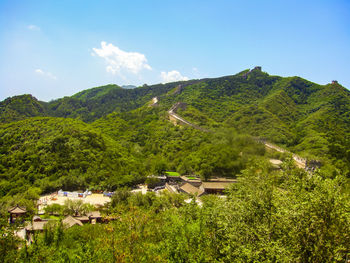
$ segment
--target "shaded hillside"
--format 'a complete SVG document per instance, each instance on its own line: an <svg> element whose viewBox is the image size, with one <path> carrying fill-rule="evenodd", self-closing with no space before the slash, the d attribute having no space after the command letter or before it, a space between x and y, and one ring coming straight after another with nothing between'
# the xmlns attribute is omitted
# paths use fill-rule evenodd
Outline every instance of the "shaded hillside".
<svg viewBox="0 0 350 263"><path fill-rule="evenodd" d="M156 96L159 96L166 93L178 85L178 83L172 83L168 84L161 84L149 86L145 85L144 86L132 89L124 89L116 85L109 85L95 88L83 91L71 97L66 97L53 101L48 104L48 113L50 116L63 117L78 118L86 122L90 122L113 112L124 112L132 110L142 106Z"/></svg>
<svg viewBox="0 0 350 263"><path fill-rule="evenodd" d="M5 99L4 101L0 102L0 122L8 122L20 120L30 117L43 116L47 115L46 107L45 103L37 100L36 98L31 95L19 95L21 96L16 96Z"/></svg>
<svg viewBox="0 0 350 263"><path fill-rule="evenodd" d="M161 108L157 107L154 108L146 106L129 112L121 113L113 113L94 122L92 125L95 129L99 129L116 140L126 148L132 150L137 158L144 160L145 170L150 173L158 173L162 170L175 170L183 174L195 174L205 176L223 176L234 177L246 166L249 161L251 156L260 156L265 154L264 147L254 141L251 137L237 135L232 129L218 129L211 133L201 131L188 127L175 126L169 121L167 116Z"/></svg>
<svg viewBox="0 0 350 263"><path fill-rule="evenodd" d="M350 134L350 92L340 85L336 83L325 85L319 85L297 77L283 78L269 75L258 68L249 71L245 71L233 76L203 80L195 84L183 88L180 94L165 98L160 104L168 106L178 102L184 102L187 106L187 110L180 110L179 114L189 121L207 128L220 126L233 127L240 133L247 133L282 145L311 158L331 158L335 162L339 163L340 167L349 166Z"/></svg>
<svg viewBox="0 0 350 263"><path fill-rule="evenodd" d="M144 105L148 105L153 97L158 97L157 114L164 117L171 106L178 102L184 103L188 107L179 110L179 114L192 123L208 129L216 129L221 127L234 128L237 132L259 137L281 145L311 158L331 158L335 162L341 161L340 166L350 165L348 160L350 144L350 92L337 83L325 85L319 85L298 77L286 77L272 76L262 71L259 66L251 70L245 70L235 75L218 78L186 81L182 82L144 86L132 89L124 89L116 85L108 85L87 90L78 93L70 97L66 97L47 103L40 102L28 95L10 98L1 103L1 121L6 122L34 116L50 116L76 118L88 122L92 122L104 117L111 113L120 113L119 117L124 118L135 115L131 111L139 109L146 120L154 115L153 111L149 111ZM144 133L143 119L130 120L135 124L131 128L140 133ZM165 125L164 121L158 125Z"/></svg>
<svg viewBox="0 0 350 263"><path fill-rule="evenodd" d="M84 123L78 120L44 117L46 118L33 118L0 126L0 197L22 194L32 187L36 187L44 192L51 192L61 188L68 189L83 189L96 186L107 188L134 182L140 175L138 162L120 144Z"/></svg>
<svg viewBox="0 0 350 263"><path fill-rule="evenodd" d="M48 102L48 103L39 101L34 97L30 95L24 95L11 97L6 99L0 103L0 122L9 122L24 119L30 117L47 116L56 117L75 118L80 119L86 122L91 122L108 114L114 112L124 112L132 110L142 106L154 97L164 95L182 82L175 82L177 83L159 84L150 86L146 85L132 89L125 89L113 84L94 88L82 91L72 96L62 98Z"/></svg>
<svg viewBox="0 0 350 263"><path fill-rule="evenodd" d="M113 190L122 186L131 186L143 181L151 174L161 174L167 170L178 171L182 174L195 174L207 178L213 176L236 177L243 169L247 168L254 158L265 158L265 148L248 136L238 136L230 130L219 130L214 133L206 133L191 128L175 126L169 122L161 109L146 106L126 113L112 113L90 124L78 120L53 117L38 117L0 125L0 209L17 203L33 209L33 203L27 201L38 198L38 194L52 192L61 189L69 190L86 189Z"/></svg>

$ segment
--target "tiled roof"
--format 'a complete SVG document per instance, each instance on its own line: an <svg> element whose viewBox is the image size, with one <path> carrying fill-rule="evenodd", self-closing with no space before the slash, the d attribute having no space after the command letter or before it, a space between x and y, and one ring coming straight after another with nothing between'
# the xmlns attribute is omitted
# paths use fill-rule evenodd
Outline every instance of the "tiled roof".
<svg viewBox="0 0 350 263"><path fill-rule="evenodd" d="M189 183L186 183L180 187L181 190L189 194L197 194L199 195L203 193L203 190L200 189L194 186Z"/></svg>
<svg viewBox="0 0 350 263"><path fill-rule="evenodd" d="M91 218L101 218L101 216L100 211L93 211L89 213L88 212L88 216Z"/></svg>
<svg viewBox="0 0 350 263"><path fill-rule="evenodd" d="M222 190L228 187L232 182L203 182L202 185L203 188L206 189L211 189Z"/></svg>
<svg viewBox="0 0 350 263"><path fill-rule="evenodd" d="M72 217L73 216L68 216L64 219L63 220L62 222L64 226L65 225L69 228L75 225L79 225L81 226L83 225L81 221Z"/></svg>
<svg viewBox="0 0 350 263"><path fill-rule="evenodd" d="M10 207L8 210L9 213L16 214L21 214L26 213L26 208L24 207L18 206L18 205L14 207Z"/></svg>

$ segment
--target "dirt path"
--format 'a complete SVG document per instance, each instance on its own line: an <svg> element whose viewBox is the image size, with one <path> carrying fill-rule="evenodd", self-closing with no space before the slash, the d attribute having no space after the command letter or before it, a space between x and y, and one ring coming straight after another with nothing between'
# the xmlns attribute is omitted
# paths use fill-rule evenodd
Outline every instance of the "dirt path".
<svg viewBox="0 0 350 263"><path fill-rule="evenodd" d="M153 99L152 97L152 104L149 106L153 107L157 105L158 103L158 97L154 97Z"/></svg>
<svg viewBox="0 0 350 263"><path fill-rule="evenodd" d="M178 115L177 116L176 111L181 104L180 102L176 102L169 110L169 112L168 110L169 118L176 126L176 122L179 121L184 124L190 126L194 128L202 131L209 132L209 130L207 130L196 125L184 119ZM306 159L301 157L298 155L290 152L280 147L269 142L263 141L262 143L268 148L273 149L279 152L286 153L291 153L294 160L296 164L299 168L306 169Z"/></svg>
<svg viewBox="0 0 350 263"><path fill-rule="evenodd" d="M265 146L265 147L276 150L277 151L283 153L291 153L294 160L296 164L299 168L301 168L305 169L306 167L306 159L303 158L298 155L297 155L286 150L278 146L272 144L268 142L263 142Z"/></svg>
<svg viewBox="0 0 350 263"><path fill-rule="evenodd" d="M205 132L209 132L209 130L205 129L186 120L181 117L175 113L178 108L181 104L180 102L177 102L170 108L168 112L170 120L176 125L176 121L180 121L182 123L190 126L194 128Z"/></svg>

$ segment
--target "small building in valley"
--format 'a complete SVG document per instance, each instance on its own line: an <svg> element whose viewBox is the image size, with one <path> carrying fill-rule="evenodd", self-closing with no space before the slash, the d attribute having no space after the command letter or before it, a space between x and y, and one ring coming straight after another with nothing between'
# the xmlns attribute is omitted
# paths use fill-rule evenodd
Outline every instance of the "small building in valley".
<svg viewBox="0 0 350 263"><path fill-rule="evenodd" d="M228 181L226 182L223 181L219 182L214 182L211 181L207 182L203 182L200 188L204 193L202 194L224 194L225 189L227 189L233 182Z"/></svg>
<svg viewBox="0 0 350 263"><path fill-rule="evenodd" d="M181 178L183 182L188 183L196 187L199 187L202 183L201 179L197 177L193 176L183 176L179 177Z"/></svg>
<svg viewBox="0 0 350 263"><path fill-rule="evenodd" d="M88 214L89 222L93 224L95 223L102 222L102 217L100 213L100 211L93 211L89 213Z"/></svg>
<svg viewBox="0 0 350 263"><path fill-rule="evenodd" d="M49 220L40 220L41 221L36 221L28 222L25 228L28 234L30 234L34 232L38 231L40 232L44 230L45 226L49 221ZM54 220L50 220L51 221L56 221Z"/></svg>
<svg viewBox="0 0 350 263"><path fill-rule="evenodd" d="M13 223L20 220L21 221L23 221L25 216L27 212L26 208L18 205L9 208L8 211L10 215L9 223Z"/></svg>
<svg viewBox="0 0 350 263"><path fill-rule="evenodd" d="M84 224L81 221L71 216L68 216L62 220L63 225L67 228L71 228L72 226L77 225L81 226Z"/></svg>
<svg viewBox="0 0 350 263"><path fill-rule="evenodd" d="M200 188L196 187L189 183L187 183L183 184L183 185L179 187L179 192L181 192L191 195L195 195L199 197L200 196L204 193L204 190Z"/></svg>
<svg viewBox="0 0 350 263"><path fill-rule="evenodd" d="M83 224L91 222L90 221L90 220L88 216L76 216L78 217L73 217L76 219L83 223Z"/></svg>

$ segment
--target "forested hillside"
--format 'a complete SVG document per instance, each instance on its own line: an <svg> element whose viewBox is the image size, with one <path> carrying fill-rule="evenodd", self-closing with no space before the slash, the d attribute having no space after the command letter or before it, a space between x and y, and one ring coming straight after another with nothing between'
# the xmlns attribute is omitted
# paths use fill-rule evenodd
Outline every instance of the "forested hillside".
<svg viewBox="0 0 350 263"><path fill-rule="evenodd" d="M60 259L75 262L108 261L133 262L264 262L343 262L350 250L349 182L350 174L350 92L337 83L319 85L297 77L270 76L258 67L235 75L218 78L187 81L125 89L115 85L107 85L82 91L72 96L43 103L30 95L15 96L0 102L0 213L5 219L9 205L26 206L30 218L36 211L35 203L39 195L60 190L107 190L116 191L111 203L99 209L118 220L114 223L63 230L58 224L46 229L29 248L17 249L21 243L12 236L13 232L5 220L0 221L0 261L55 262ZM196 205L195 199L189 204L184 202L185 196L168 194L157 196L153 193L132 195L127 188L146 181L148 175L162 175L166 171L175 171L183 175L198 175L204 180L214 177L237 178L238 182L227 191L227 198L204 197L202 207ZM316 160L322 167L311 172L295 168L291 154L278 152L264 148L264 139L311 160ZM187 125L175 120L170 120L170 109L193 125ZM270 163L269 158L284 161L278 169Z"/></svg>
<svg viewBox="0 0 350 263"><path fill-rule="evenodd" d="M72 96L48 102L42 102L29 95L18 96L7 99L0 103L0 114L2 123L38 116L43 116L75 118L89 123L101 119L105 124L101 132L112 130L120 135L120 131L113 128L114 122L108 114L113 113L120 113L121 120L130 119L135 117L133 110L144 117L130 121L134 126L127 126L140 134L146 129L142 124L143 118L148 119L155 115L154 111L148 109L143 105L148 105L153 97L158 97L157 110L156 116L164 118L161 126L165 126L166 111L177 102L181 102L188 106L178 110L179 114L196 125L210 129L216 129L222 127L229 129L234 129L236 133L246 133L278 144L300 154L310 159L329 160L343 170L349 170L350 126L350 92L337 83L325 85L319 85L297 77L284 78L276 76L271 76L262 71L259 66L251 70L246 70L232 76L210 79L206 79L140 87L132 89L124 89L116 85L108 85L82 91Z"/></svg>
<svg viewBox="0 0 350 263"><path fill-rule="evenodd" d="M24 119L28 117L44 116L73 118L77 118L86 122L90 122L113 112L124 112L132 110L142 106L154 97L159 96L166 93L182 82L176 83L154 85L150 86L146 85L133 89L125 89L113 84L94 88L82 91L70 97L66 97L48 102L48 103L39 101L34 97L30 95L15 96L7 99L0 103L0 122L9 122ZM191 84L190 80L187 84Z"/></svg>
<svg viewBox="0 0 350 263"><path fill-rule="evenodd" d="M0 195L3 206L20 202L28 206L25 200L29 192L33 193L35 188L35 196L41 193L49 193L62 188L67 190L84 189L113 190L122 186L131 186L144 181L147 175L154 174L161 174L166 170L178 171L184 174L197 174L206 178L212 176L223 176L234 177L252 161L252 159L265 154L264 146L255 142L252 138L235 134L232 130L223 130L212 133L198 131L189 127L181 128L170 123L158 108L145 107L125 114L114 113L91 124L72 119L54 118L50 117L27 119L22 121L5 124L0 127L1 156L0 169Z"/></svg>
<svg viewBox="0 0 350 263"><path fill-rule="evenodd" d="M31 95L19 95L21 96L16 96L5 99L4 101L0 102L0 122L2 123L15 121L24 119L30 117L43 116L47 115L46 103L39 101Z"/></svg>
<svg viewBox="0 0 350 263"><path fill-rule="evenodd" d="M227 191L227 199L209 195L202 198L203 205L198 207L194 197L191 203L184 202L185 195L164 193L158 196L154 193L140 194L131 194L127 189L119 188L113 197L111 203L102 210L117 219L107 224L86 225L63 229L61 225L52 225L46 228L42 234L38 234L31 245L18 250L17 245L22 244L11 237L9 229L1 228L6 235L1 235L0 259L6 262L70 262L220 262L345 262L350 250L350 226L348 185L342 176L332 179L327 179L317 172L311 177L304 171L295 168L291 162L285 162L283 171L272 171L265 162L259 161L242 172L238 182ZM4 222L0 220L0 226L5 226Z"/></svg>
<svg viewBox="0 0 350 263"><path fill-rule="evenodd" d="M251 135L269 140L301 154L308 158L329 159L338 164L340 169L349 169L350 127L350 92L337 83L330 84L322 86L297 77L283 78L269 75L258 68L248 71L244 71L236 75L214 79L204 80L192 85L183 88L181 93L174 96L169 96L164 99L163 103L168 106L178 101L188 104L187 110L180 110L180 115L192 122L207 128L221 126L233 128L240 133L247 133Z"/></svg>
<svg viewBox="0 0 350 263"><path fill-rule="evenodd" d="M129 152L116 141L80 121L69 119L47 117L30 119L0 126L0 195L2 204L22 201L26 204L25 197L35 192L36 194L52 192L62 188L67 189L106 188L115 187L119 184L124 185L130 185L142 177L140 170L140 160L135 159Z"/></svg>

